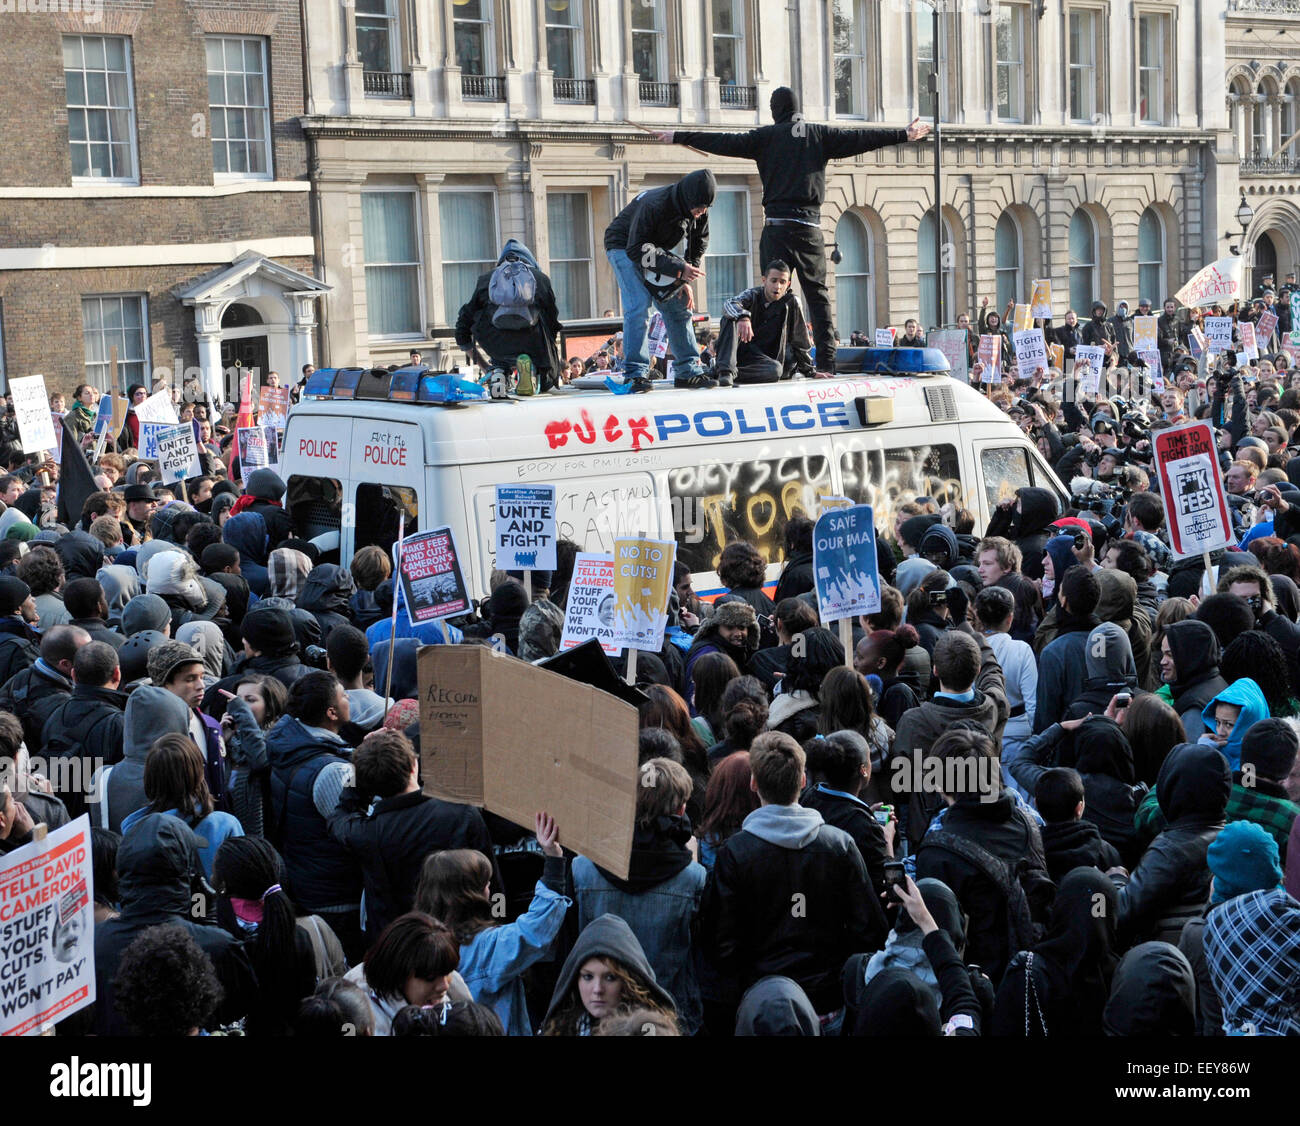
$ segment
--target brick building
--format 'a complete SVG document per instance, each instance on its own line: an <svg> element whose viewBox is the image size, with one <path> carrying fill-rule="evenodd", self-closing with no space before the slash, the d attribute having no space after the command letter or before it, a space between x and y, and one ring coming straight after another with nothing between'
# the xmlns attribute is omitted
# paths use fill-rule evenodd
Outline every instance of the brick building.
<svg viewBox="0 0 1300 1126"><path fill-rule="evenodd" d="M298 0L241 0L231 3L196 0L55 0L46 12L0 12L0 363L8 377L43 372L49 387L70 393L82 381L108 387L108 350L116 344L124 383L139 382L201 366L211 390L233 364L292 372L315 356L316 301L328 288L316 280L306 148L298 117L303 113L302 34Z"/></svg>

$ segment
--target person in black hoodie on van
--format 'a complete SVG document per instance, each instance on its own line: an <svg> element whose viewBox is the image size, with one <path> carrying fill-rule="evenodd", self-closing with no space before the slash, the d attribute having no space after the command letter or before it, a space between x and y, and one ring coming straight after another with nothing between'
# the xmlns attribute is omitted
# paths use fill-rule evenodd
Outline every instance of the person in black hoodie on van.
<svg viewBox="0 0 1300 1126"><path fill-rule="evenodd" d="M1021 573L1030 579L1041 579L1043 575L1042 559L1047 542L1057 532L1050 525L1060 516L1056 495L1046 488L1029 486L1017 489L1014 499L1003 502L995 509L984 537L1002 536L1015 541L1022 554Z"/></svg>
<svg viewBox="0 0 1300 1126"><path fill-rule="evenodd" d="M605 231L604 246L618 282L623 306L624 384L611 386L611 391L649 391L647 339L651 306L659 311L667 328L669 347L675 362L675 386L701 389L718 385L705 373L698 357L698 347L690 327L695 304L691 283L704 274L700 267L709 239L707 212L716 197L716 181L710 169L699 169L674 184L641 192L616 216Z"/></svg>
<svg viewBox="0 0 1300 1126"><path fill-rule="evenodd" d="M759 260L765 264L778 258L792 265L810 309L818 370L829 373L835 371L836 335L826 283L826 254L821 228L821 208L826 192L825 171L828 161L866 153L885 146L923 139L931 128L915 118L906 129L858 129L829 127L804 121L798 93L785 86L774 89L769 102L774 124L737 134L691 131L657 132L659 140L685 145L716 155L755 160L763 187L763 204L766 217L760 242Z"/></svg>

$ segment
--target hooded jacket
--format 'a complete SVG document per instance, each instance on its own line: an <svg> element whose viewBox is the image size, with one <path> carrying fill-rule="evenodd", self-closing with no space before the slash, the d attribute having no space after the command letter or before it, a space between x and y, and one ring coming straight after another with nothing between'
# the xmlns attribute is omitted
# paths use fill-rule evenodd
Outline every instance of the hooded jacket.
<svg viewBox="0 0 1300 1126"><path fill-rule="evenodd" d="M996 509L985 534L990 537L1000 535L1014 540L1020 548L1023 556L1021 571L1029 580L1043 578L1042 558L1047 541L1054 533L1050 525L1060 514L1057 497L1047 488L1029 486L1017 489L1016 493L1021 511L1017 514L1015 505Z"/></svg>
<svg viewBox="0 0 1300 1126"><path fill-rule="evenodd" d="M680 291L686 264L699 267L709 242L708 212L696 219L691 214L692 208L712 205L716 195L716 181L711 170L701 169L689 174L674 184L641 192L616 216L606 229L604 243L605 250L622 250L643 269L642 277L647 289L658 299L668 299ZM652 249L653 264L650 268L663 283L651 281L644 272L648 247Z"/></svg>
<svg viewBox="0 0 1300 1126"><path fill-rule="evenodd" d="M1083 693L1086 677L1086 657L1091 631L1100 624L1095 613L1082 617L1067 612L1058 600L1052 614L1045 618L1043 625L1055 632L1055 636L1040 652L1034 727L1036 735L1064 717L1067 706Z"/></svg>
<svg viewBox="0 0 1300 1126"><path fill-rule="evenodd" d="M763 187L763 205L767 218L791 219L818 226L826 191L825 170L828 161L857 155L907 141L906 129L837 128L803 121L798 94L788 87L778 87L771 96L770 107L775 124L740 133L675 131L674 142L720 156L751 159L756 162Z"/></svg>
<svg viewBox="0 0 1300 1126"><path fill-rule="evenodd" d="M923 934L905 910L900 910L883 949L866 958L860 983L864 988L876 975L891 969L901 969L912 973L934 992L936 1006L941 1005L942 997L937 976L923 948ZM921 879L916 884L927 909L936 923L948 936L959 955L966 948L966 919L955 896L942 882L934 879ZM850 959L846 966L845 978L846 1000L852 1008L854 999L850 994L848 967L858 959Z"/></svg>
<svg viewBox="0 0 1300 1126"><path fill-rule="evenodd" d="M466 350L477 343L493 364L506 368L514 367L520 354L528 353L539 370L558 372L560 368L558 337L563 328L552 283L531 252L522 242L512 238L505 243L496 265L512 257L526 263L535 280L535 300L539 322L525 329L507 329L492 323L498 307L489 297L490 283L495 267L479 276L469 300L460 308L455 327L455 342Z"/></svg>
<svg viewBox="0 0 1300 1126"><path fill-rule="evenodd" d="M273 551L294 535L292 523L281 502L287 490L285 483L273 469L263 467L252 472L247 479L244 497L237 501L232 511L238 514L249 512L263 516L268 538L267 552ZM239 502L252 498L245 506Z"/></svg>
<svg viewBox="0 0 1300 1126"><path fill-rule="evenodd" d="M1214 988L1223 1003L1224 1029L1257 1035L1300 1036L1300 1008L1296 1005L1300 990L1300 904L1281 888L1249 892L1219 906L1209 913L1203 945Z"/></svg>
<svg viewBox="0 0 1300 1126"><path fill-rule="evenodd" d="M1122 627L1099 612L1102 622L1089 633L1085 655L1085 667L1086 677L1082 692L1066 711L1064 718L1071 719L1091 714L1102 715L1116 693L1127 692L1140 695L1139 680L1128 636Z"/></svg>
<svg viewBox="0 0 1300 1126"><path fill-rule="evenodd" d="M1095 613L1102 622L1116 623L1128 636L1136 675L1135 684L1145 683L1150 665L1151 622L1146 613L1138 604L1138 591L1136 581L1126 573L1110 569L1103 569L1095 573L1102 593Z"/></svg>
<svg viewBox="0 0 1300 1126"><path fill-rule="evenodd" d="M796 805L767 805L749 814L740 829L719 849L702 908L702 932L715 965L745 988L772 973L790 977L802 987L818 1013L832 1013L844 1004L840 972L849 954L878 950L884 943L888 928L856 846L848 834L825 824L819 812ZM790 904L805 903L806 915L795 917Z"/></svg>
<svg viewBox="0 0 1300 1126"><path fill-rule="evenodd" d="M1270 710L1262 691L1253 679L1241 678L1231 684L1206 704L1202 711L1204 724L1210 734L1216 730L1215 712L1219 702L1239 706L1241 710L1225 745L1219 749L1227 760L1232 771L1241 769L1241 747L1242 741L1249 728L1259 721L1270 717Z"/></svg>
<svg viewBox="0 0 1300 1126"><path fill-rule="evenodd" d="M95 576L104 591L109 611L108 621L112 624L120 624L124 607L143 590L138 574L134 568L116 564L100 567Z"/></svg>
<svg viewBox="0 0 1300 1126"><path fill-rule="evenodd" d="M208 955L222 987L223 997L212 1019L216 1023L228 1023L244 1016L256 997L257 980L243 945L220 927L192 922L193 890L203 879L195 833L178 817L154 813L141 818L121 842L117 854L121 913L94 927L96 990L94 1029L99 1036L127 1035L131 1030L116 1009L114 981L123 953L146 928L165 924L182 928Z"/></svg>
<svg viewBox="0 0 1300 1126"><path fill-rule="evenodd" d="M42 728L41 743L46 758L80 759L82 764L81 778L91 779L97 766L113 766L123 759L124 710L127 700L126 694L110 688L76 684L70 696L54 709ZM71 787L59 793L73 820L87 809L86 796L82 789Z"/></svg>
<svg viewBox="0 0 1300 1126"><path fill-rule="evenodd" d="M1139 944L1128 951L1120 961L1112 979L1110 996L1103 1015L1104 1030L1107 1036L1143 1037L1191 1036L1195 1034L1196 984L1192 967L1184 954L1170 943L1153 941Z"/></svg>
<svg viewBox="0 0 1300 1126"><path fill-rule="evenodd" d="M75 530L62 535L54 546L63 566L66 578L69 582L78 578L93 578L105 564L105 547L99 540L85 532Z"/></svg>
<svg viewBox="0 0 1300 1126"><path fill-rule="evenodd" d="M192 613L206 608L207 593L199 581L197 568L193 560L179 549L154 555L149 562L146 583L149 593L161 597L170 609L171 635L175 636L176 632Z"/></svg>
<svg viewBox="0 0 1300 1126"><path fill-rule="evenodd" d="M1079 867L1091 867L1104 871L1121 864L1123 859L1117 849L1103 838L1094 822L1084 819L1058 822L1047 822L1041 830L1049 877L1059 884L1065 875Z"/></svg>
<svg viewBox="0 0 1300 1126"><path fill-rule="evenodd" d="M33 754L42 748L41 737L44 725L56 708L70 696L73 686L71 681L38 657L33 665L18 673L0 688L0 709L16 716L22 725L26 745Z"/></svg>
<svg viewBox="0 0 1300 1126"><path fill-rule="evenodd" d="M820 1022L811 1002L797 983L788 977L773 975L759 980L745 994L737 1011L735 1033L736 1037L815 1037L821 1035Z"/></svg>
<svg viewBox="0 0 1300 1126"><path fill-rule="evenodd" d="M311 570L297 599L297 607L313 614L320 626L321 644L325 645L332 630L340 625L351 625L350 600L356 588L349 571L336 564L320 564Z"/></svg>
<svg viewBox="0 0 1300 1126"><path fill-rule="evenodd" d="M592 958L612 958L633 975L667 1013L676 1013L675 1000L657 980L640 944L626 922L617 916L607 913L592 921L579 934L560 971L543 1022L543 1027L559 1014L569 1000L573 999L581 1011L581 1003L577 998L577 979L581 967Z"/></svg>
<svg viewBox="0 0 1300 1126"><path fill-rule="evenodd" d="M1220 647L1211 627L1198 619L1187 619L1170 625L1165 631L1174 663L1177 679L1171 684L1172 706L1179 713L1188 741L1196 741L1204 732L1203 709L1207 703L1229 686L1219 673Z"/></svg>
<svg viewBox="0 0 1300 1126"><path fill-rule="evenodd" d="M168 733L189 734L190 712L181 699L165 689L151 685L141 685L132 692L126 702L123 725L123 753L121 761L111 767L106 782L101 778L96 782L95 795L88 803L93 824L103 825L120 833L122 820L149 802L144 787L144 768L149 749L157 738ZM106 810L101 807L101 800L108 802Z"/></svg>
<svg viewBox="0 0 1300 1126"><path fill-rule="evenodd" d="M1120 889L1118 927L1123 943L1153 939L1176 943L1184 923L1200 914L1209 898L1210 876L1207 860L1208 849L1221 828L1231 788L1231 776L1226 759L1216 748L1198 744L1181 744L1172 749L1162 765L1156 782L1162 808L1167 818L1167 827L1153 840L1129 878L1114 877Z"/></svg>
<svg viewBox="0 0 1300 1126"><path fill-rule="evenodd" d="M267 563L269 551L267 523L260 513L247 510L229 518L222 529L223 541L236 549L240 556L240 573L254 594L260 597L267 593L268 579Z"/></svg>
<svg viewBox="0 0 1300 1126"><path fill-rule="evenodd" d="M1096 716L1081 726L1074 735L1074 767L1082 776L1085 793L1084 819L1094 824L1104 840L1118 850L1125 865L1135 863L1140 850L1134 819L1142 791L1134 785L1136 781L1132 749L1122 729L1113 721L1103 716Z"/></svg>

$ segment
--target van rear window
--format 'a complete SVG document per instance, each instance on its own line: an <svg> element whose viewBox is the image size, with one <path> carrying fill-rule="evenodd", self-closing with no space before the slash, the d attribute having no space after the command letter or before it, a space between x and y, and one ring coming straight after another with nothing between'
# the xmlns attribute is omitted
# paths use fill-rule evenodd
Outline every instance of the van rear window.
<svg viewBox="0 0 1300 1126"><path fill-rule="evenodd" d="M895 509L924 495L931 497L941 505L950 501L960 505L964 497L958 453L953 444L935 444L903 448L846 451L840 456L844 495L855 503L867 503L873 506L878 528L892 527Z"/></svg>
<svg viewBox="0 0 1300 1126"><path fill-rule="evenodd" d="M735 540L750 542L769 563L784 559L784 531L791 517L799 513L814 519L818 512L817 496L832 494L829 459L823 456L802 455L770 459L727 463L713 462L668 471L669 494L678 559L696 573L714 571L724 545Z"/></svg>

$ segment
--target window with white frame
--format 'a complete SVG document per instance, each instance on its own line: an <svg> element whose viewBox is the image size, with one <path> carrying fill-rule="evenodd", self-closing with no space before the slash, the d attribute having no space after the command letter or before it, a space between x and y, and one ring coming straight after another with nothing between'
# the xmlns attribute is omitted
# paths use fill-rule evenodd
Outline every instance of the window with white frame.
<svg viewBox="0 0 1300 1126"><path fill-rule="evenodd" d="M124 37L67 35L62 38L72 176L77 179L91 178L123 182L138 181L131 65L130 42Z"/></svg>
<svg viewBox="0 0 1300 1126"><path fill-rule="evenodd" d="M936 258L934 213L932 209L926 212L919 225L917 242L918 252L919 299L918 315L924 332L938 325L938 315L935 278ZM945 263L942 270L945 313L946 319L955 319L955 270L947 264L952 260L951 254L943 252L954 245L953 233L949 221L945 218L943 222L943 234L944 244L939 251Z"/></svg>
<svg viewBox="0 0 1300 1126"><path fill-rule="evenodd" d="M1020 4L1004 4L996 9L995 37L996 53L996 93L997 115L1000 120L1018 122L1025 120L1025 57L1026 7Z"/></svg>
<svg viewBox="0 0 1300 1126"><path fill-rule="evenodd" d="M1138 239L1139 296L1145 298L1149 297L1156 307L1162 306L1165 294L1165 281L1166 238L1164 224L1154 208L1147 208L1140 217Z"/></svg>
<svg viewBox="0 0 1300 1126"><path fill-rule="evenodd" d="M862 332L872 339L875 328L872 243L870 231L865 222L853 212L846 212L837 223L835 237L842 259L835 269L836 301L836 319L840 334L847 338L854 332Z"/></svg>
<svg viewBox="0 0 1300 1126"><path fill-rule="evenodd" d="M722 85L747 85L747 73L745 64L744 11L745 0L713 0L713 33L714 71Z"/></svg>
<svg viewBox="0 0 1300 1126"><path fill-rule="evenodd" d="M709 244L703 265L707 287L709 315L720 320L723 303L753 285L751 258L748 193L745 189L719 188L709 215Z"/></svg>
<svg viewBox="0 0 1300 1126"><path fill-rule="evenodd" d="M380 190L368 189L361 193L363 247L366 281L368 333L375 337L424 336L422 287L423 277L420 230L416 192L411 189Z"/></svg>
<svg viewBox="0 0 1300 1126"><path fill-rule="evenodd" d="M453 8L454 36L457 62L463 74L480 76L492 73L493 61L492 0L460 0Z"/></svg>
<svg viewBox="0 0 1300 1126"><path fill-rule="evenodd" d="M667 48L666 17L664 0L635 0L631 5L633 67L642 82L665 82L667 72Z"/></svg>
<svg viewBox="0 0 1300 1126"><path fill-rule="evenodd" d="M1168 110L1168 88L1169 77L1165 72L1166 48L1171 36L1169 15L1163 13L1145 12L1138 16L1138 115L1140 122L1147 124L1165 124Z"/></svg>
<svg viewBox="0 0 1300 1126"><path fill-rule="evenodd" d="M550 254L550 275L561 319L591 317L593 313L593 265L591 220L589 195L584 192L553 192L548 194L547 205Z"/></svg>
<svg viewBox="0 0 1300 1126"><path fill-rule="evenodd" d="M82 297L82 312L86 381L105 391L110 389L112 349L116 346L119 378L123 387L134 383L149 384L148 320L146 298L142 295L97 295Z"/></svg>
<svg viewBox="0 0 1300 1126"><path fill-rule="evenodd" d="M1098 251L1096 225L1086 211L1080 208L1072 214L1069 231L1069 267L1070 307L1078 311L1089 310L1093 301L1100 298L1100 287L1098 273Z"/></svg>
<svg viewBox="0 0 1300 1126"><path fill-rule="evenodd" d="M400 57L398 21L392 0L352 0L355 4L355 15L358 56L365 71L386 73L395 72L400 69L398 63Z"/></svg>
<svg viewBox="0 0 1300 1126"><path fill-rule="evenodd" d="M1068 36L1069 113L1071 120L1078 122L1092 122L1097 112L1097 61L1100 53L1098 49L1099 14L1096 10L1072 8L1069 13Z"/></svg>
<svg viewBox="0 0 1300 1126"><path fill-rule="evenodd" d="M451 190L444 188L438 194L443 259L444 315L448 324L454 324L461 306L472 297L478 276L492 269L498 257L500 244L497 226L496 194L489 190Z"/></svg>
<svg viewBox="0 0 1300 1126"><path fill-rule="evenodd" d="M866 115L866 94L865 31L866 17L861 0L833 0L833 37L835 100L835 111L838 116L861 117Z"/></svg>
<svg viewBox="0 0 1300 1126"><path fill-rule="evenodd" d="M1023 242L1019 225L1014 217L1008 212L1004 212L998 220L995 233L996 308L1002 310L1010 302L1023 300L1026 295L1023 279Z"/></svg>
<svg viewBox="0 0 1300 1126"><path fill-rule="evenodd" d="M584 71L582 45L582 0L547 0L545 7L547 61L554 77L562 79L574 79L582 77Z"/></svg>
<svg viewBox="0 0 1300 1126"><path fill-rule="evenodd" d="M270 178L272 171L270 145L270 116L265 47L265 40L257 38L209 37L206 41L207 66L214 172L219 175Z"/></svg>
<svg viewBox="0 0 1300 1126"><path fill-rule="evenodd" d="M1273 108L1272 103L1277 94L1277 87L1270 77L1266 77L1259 83L1257 108L1252 145L1253 152L1260 157L1265 158L1271 155L1272 141L1270 130Z"/></svg>

